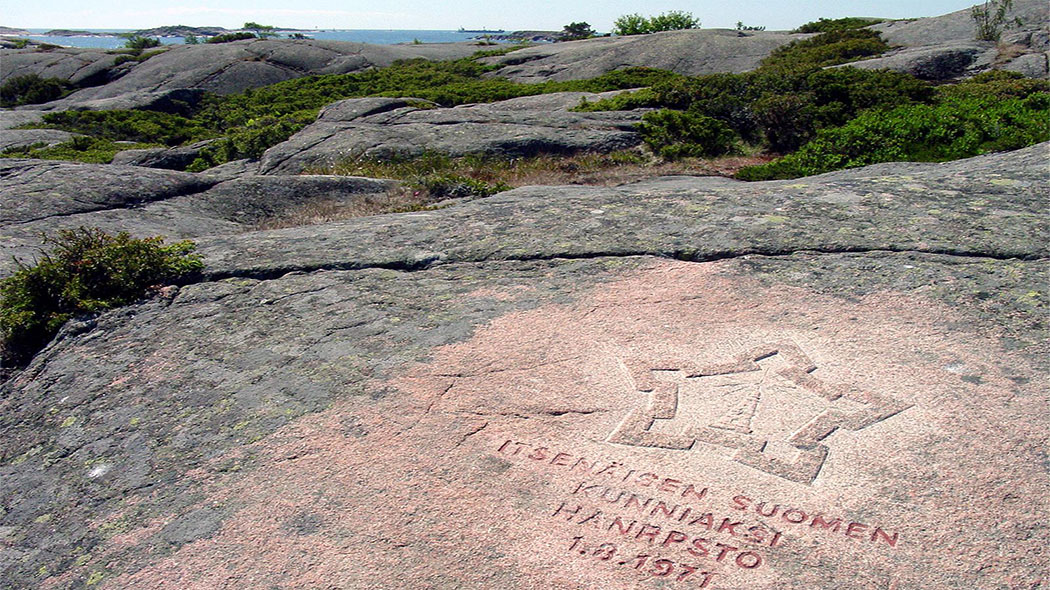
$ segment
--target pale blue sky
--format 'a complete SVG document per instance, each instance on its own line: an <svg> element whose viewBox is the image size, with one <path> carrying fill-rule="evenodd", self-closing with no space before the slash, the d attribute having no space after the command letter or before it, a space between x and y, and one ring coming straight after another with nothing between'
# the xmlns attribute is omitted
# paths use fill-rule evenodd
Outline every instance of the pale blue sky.
<svg viewBox="0 0 1050 590"><path fill-rule="evenodd" d="M282 27L360 29L429 29L486 28L555 30L573 21L586 21L599 31L608 31L618 16L635 12L649 15L671 10L686 10L701 20L703 27L733 27L737 21L756 26L763 25L771 30L792 28L819 17L870 16L901 18L939 15L970 7L972 0L847 0L843 1L825 0L714 0L692 1L586 0L571 2L560 0L463 0L448 4L431 0L311 0L305 1L273 0L43 0L0 0L0 25L12 27L96 29L115 28L143 28L179 24L196 26L213 25L235 28L248 20Z"/></svg>

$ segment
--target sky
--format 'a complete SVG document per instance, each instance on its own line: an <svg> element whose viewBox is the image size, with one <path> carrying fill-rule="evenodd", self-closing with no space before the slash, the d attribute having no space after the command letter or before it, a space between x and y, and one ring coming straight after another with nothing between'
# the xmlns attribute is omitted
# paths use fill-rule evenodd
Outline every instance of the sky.
<svg viewBox="0 0 1050 590"><path fill-rule="evenodd" d="M165 25L218 26L237 29L247 20L285 28L451 30L459 29L558 30L570 22L587 22L597 31L608 32L617 16L634 13L653 15L672 10L691 12L705 28L733 28L738 21L750 26L764 26L771 30L789 29L821 17L865 16L895 18L935 16L967 8L976 0L749 0L670 0L666 1L630 0L464 0L448 3L425 0L311 0L297 3L284 0L75 0L0 0L0 25L19 28L109 29L141 29Z"/></svg>

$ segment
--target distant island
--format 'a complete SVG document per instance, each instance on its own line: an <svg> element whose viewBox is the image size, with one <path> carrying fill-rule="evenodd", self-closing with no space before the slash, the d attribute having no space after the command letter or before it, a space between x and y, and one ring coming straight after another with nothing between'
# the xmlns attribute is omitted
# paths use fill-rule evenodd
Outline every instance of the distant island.
<svg viewBox="0 0 1050 590"><path fill-rule="evenodd" d="M461 27L456 31L460 33L483 34L496 34L506 32L502 29L496 30L478 29L480 30L468 30Z"/></svg>
<svg viewBox="0 0 1050 590"><path fill-rule="evenodd" d="M161 37L179 37L198 36L211 37L234 32L230 30L222 27L196 27L181 25L175 25L171 26L164 26L134 31L130 34L138 36Z"/></svg>
<svg viewBox="0 0 1050 590"><path fill-rule="evenodd" d="M119 36L119 33L103 32L93 32L77 30L56 29L58 30L51 30L43 33L44 36L59 37L110 37Z"/></svg>

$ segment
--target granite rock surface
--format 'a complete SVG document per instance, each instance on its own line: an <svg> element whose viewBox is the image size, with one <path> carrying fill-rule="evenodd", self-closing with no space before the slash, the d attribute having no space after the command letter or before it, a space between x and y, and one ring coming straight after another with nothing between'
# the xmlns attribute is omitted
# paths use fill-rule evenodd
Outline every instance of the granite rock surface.
<svg viewBox="0 0 1050 590"><path fill-rule="evenodd" d="M1045 580L1048 540L1046 333L1048 144L943 164L886 164L797 180L749 184L714 178L668 177L616 188L530 187L433 211L386 215L285 230L230 232L198 238L208 271L195 283L167 288L138 304L72 323L0 392L0 586L55 588L569 588L872 589L1038 588ZM153 196L147 206L126 209L116 194L89 189L81 199L49 209L90 219L120 209L131 219L179 196ZM29 187L59 173L19 161L3 172ZM169 195L188 192L193 175L134 168L165 183ZM200 176L194 194L252 190ZM237 214L197 207L195 214L234 223ZM287 177L259 177L243 183L293 182Z"/></svg>
<svg viewBox="0 0 1050 590"><path fill-rule="evenodd" d="M634 147L642 142L635 125L640 122L643 111L579 113L569 111L583 100L593 102L617 93L568 92L517 98L488 104L475 104L446 108L414 99L374 98L348 99L325 107L316 121L284 142L268 149L261 158L260 169L264 174L297 174L305 169L330 167L344 160L358 158L410 157L432 152L450 155L485 154L511 158L539 154L569 154L579 152L609 152Z"/></svg>

